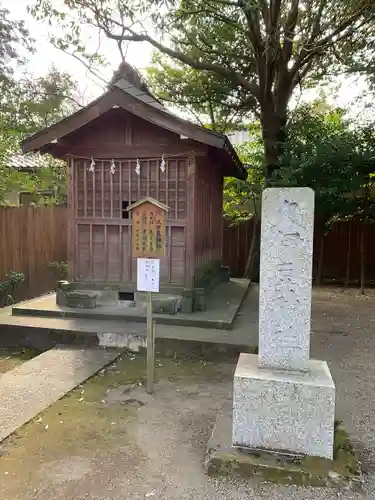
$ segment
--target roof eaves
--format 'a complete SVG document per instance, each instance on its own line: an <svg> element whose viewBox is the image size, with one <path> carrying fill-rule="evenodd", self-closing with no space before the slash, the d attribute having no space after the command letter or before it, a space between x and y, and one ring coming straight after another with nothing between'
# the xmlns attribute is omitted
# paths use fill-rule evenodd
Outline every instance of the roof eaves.
<svg viewBox="0 0 375 500"><path fill-rule="evenodd" d="M167 212L168 212L170 208L168 206L153 198L148 196L148 197L143 198L133 203L127 207L127 210L130 211L139 206L145 203L150 203Z"/></svg>

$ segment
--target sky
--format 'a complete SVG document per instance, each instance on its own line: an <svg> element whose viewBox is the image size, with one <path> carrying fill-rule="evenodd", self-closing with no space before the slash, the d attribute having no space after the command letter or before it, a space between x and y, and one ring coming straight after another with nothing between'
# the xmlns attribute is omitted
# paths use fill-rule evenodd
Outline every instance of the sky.
<svg viewBox="0 0 375 500"><path fill-rule="evenodd" d="M48 24L37 21L27 12L27 7L34 2L30 0L0 0L0 4L9 10L13 19L24 20L32 38L36 39L36 53L28 58L27 70L38 76L47 73L51 66L55 65L58 70L71 73L80 86L80 95L86 101L93 99L101 92L100 81L94 78L82 64L71 56L53 47L49 42L49 34L53 31ZM100 45L100 52L108 62L108 67L102 70L103 75L108 81L121 61L115 42L102 38ZM152 50L148 44L134 44L128 48L127 55L128 62L141 70L145 68L151 62ZM96 32L86 29L85 34L88 49L96 50L98 43L98 36ZM53 0L58 4L60 0Z"/></svg>
<svg viewBox="0 0 375 500"><path fill-rule="evenodd" d="M70 72L79 85L78 98L85 104L99 95L103 90L103 84L93 77L83 65L72 57L53 47L48 41L51 28L48 24L37 21L27 12L27 6L33 3L33 0L0 0L0 4L7 8L14 19L23 19L31 35L36 41L36 53L30 57L26 69L37 76L45 74L53 64L58 70ZM345 108L350 107L350 115L354 117L361 115L363 111L355 103L357 98L365 95L366 87L363 81L357 81L353 79L342 79L338 81L340 89L332 90L328 102ZM148 44L135 43L129 46L127 53L127 61L140 70L144 69L151 62L152 50ZM109 63L107 68L102 70L102 74L107 81L111 78L113 71L119 66L120 58L115 42L102 37L100 44L100 51ZM88 49L95 50L98 45L98 35L96 31L87 29L84 32ZM303 101L317 98L317 93L312 91L303 94ZM62 0L53 0L58 5Z"/></svg>

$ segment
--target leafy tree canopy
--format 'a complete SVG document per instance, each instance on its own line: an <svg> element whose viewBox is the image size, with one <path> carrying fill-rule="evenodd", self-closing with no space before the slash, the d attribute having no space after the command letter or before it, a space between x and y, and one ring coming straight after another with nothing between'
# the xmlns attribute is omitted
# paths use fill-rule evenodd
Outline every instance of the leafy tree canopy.
<svg viewBox="0 0 375 500"><path fill-rule="evenodd" d="M49 189L54 189L58 198L61 191L65 189L66 174L64 165L60 162L46 157L46 168L40 169L39 173L31 174L18 172L12 167L11 162L12 155L19 152L19 142L23 137L51 124L77 109L78 103L75 98L76 83L69 74L60 72L53 68L43 77L35 77L24 72L22 77L18 76L25 62L24 58L20 54L26 54L33 51L33 41L22 22L9 20L9 11L0 8L0 163L0 204L6 203L6 193L15 187L32 192L38 188Z"/></svg>
<svg viewBox="0 0 375 500"><path fill-rule="evenodd" d="M0 123L2 127L8 130L12 130L21 137L34 133L39 130L48 126L67 116L79 108L80 104L75 96L77 84L68 73L61 73L53 66L46 75L39 77L25 73L21 78L14 81L11 88L0 96Z"/></svg>
<svg viewBox="0 0 375 500"><path fill-rule="evenodd" d="M280 163L280 169L275 175L277 184L288 186L309 186L315 190L316 218L326 225L336 219L355 218L368 221L375 219L375 134L372 129L355 126L345 118L345 110L332 108L324 101L317 101L311 104L302 106L291 113L286 129L287 138L283 145ZM254 215L254 207L259 210L260 195L263 181L260 168L263 158L260 133L255 131L253 139L239 148L239 152L246 163L253 165L248 181L228 180L225 187L226 213L230 218L239 219Z"/></svg>
<svg viewBox="0 0 375 500"><path fill-rule="evenodd" d="M23 64L24 60L20 55L20 49L22 48L24 52L33 52L33 42L25 26L24 21L15 21L10 19L8 10L0 6L0 89L2 93L10 86L11 87L14 82L13 78L15 67Z"/></svg>
<svg viewBox="0 0 375 500"><path fill-rule="evenodd" d="M287 128L288 136L281 159L280 182L290 186L310 186L315 190L316 198L316 215L321 221L328 223L335 219L356 218L362 220L375 218L375 194L374 190L375 162L375 134L372 129L355 127L346 119L344 109L329 109L325 103L317 102L309 106L303 106L293 114Z"/></svg>
<svg viewBox="0 0 375 500"><path fill-rule="evenodd" d="M232 112L240 110L258 116L261 124L267 180L278 166L281 152L280 147L284 140L289 101L296 87L311 81L348 68L354 71L365 71L365 62L372 59L375 37L375 3L371 0L82 0L64 0L65 9L59 10L51 0L37 0L33 13L38 18L48 19L50 23L57 22L65 29L66 36L59 40L55 36L54 43L81 47L82 26L89 25L97 28L121 47L128 42L147 42L160 52L178 63L177 68L203 71L212 82L214 91L207 101L205 85L200 90L207 104L202 111L210 113L209 104L212 98L221 99ZM170 95L179 103L183 94L180 87ZM176 81L176 75L172 74L170 81Z"/></svg>

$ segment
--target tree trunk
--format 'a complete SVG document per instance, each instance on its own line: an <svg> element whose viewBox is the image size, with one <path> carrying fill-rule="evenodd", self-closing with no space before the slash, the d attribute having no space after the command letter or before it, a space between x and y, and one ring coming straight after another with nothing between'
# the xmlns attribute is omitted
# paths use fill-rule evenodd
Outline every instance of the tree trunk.
<svg viewBox="0 0 375 500"><path fill-rule="evenodd" d="M317 285L321 285L322 279L322 267L323 263L324 247L324 232L321 238L320 245L319 257L316 282Z"/></svg>
<svg viewBox="0 0 375 500"><path fill-rule="evenodd" d="M264 152L265 174L265 181L264 186L265 188L272 184L272 180L274 173L278 168L278 161L277 140L273 137L269 137L271 136L265 137L263 135L264 147Z"/></svg>
<svg viewBox="0 0 375 500"><path fill-rule="evenodd" d="M365 291L365 230L366 226L363 221L361 224L360 243L360 290L362 295L364 295Z"/></svg>
<svg viewBox="0 0 375 500"><path fill-rule="evenodd" d="M351 251L351 232L352 224L353 223L349 222L348 239L347 262L346 260L346 273L344 285L345 288L348 288L350 276L350 271Z"/></svg>
<svg viewBox="0 0 375 500"><path fill-rule="evenodd" d="M262 135L264 146L265 180L265 188L273 182L273 173L278 170L280 166L280 156L282 153L286 138L286 134L285 130L287 118L287 101L284 95L279 98L279 101L274 103L272 98L269 98L265 103L261 104L261 115L260 119L262 128Z"/></svg>
<svg viewBox="0 0 375 500"><path fill-rule="evenodd" d="M275 112L268 109L261 113L261 117L262 135L264 147L265 187L269 186L272 182L273 173L279 168L279 144L278 142L280 130Z"/></svg>

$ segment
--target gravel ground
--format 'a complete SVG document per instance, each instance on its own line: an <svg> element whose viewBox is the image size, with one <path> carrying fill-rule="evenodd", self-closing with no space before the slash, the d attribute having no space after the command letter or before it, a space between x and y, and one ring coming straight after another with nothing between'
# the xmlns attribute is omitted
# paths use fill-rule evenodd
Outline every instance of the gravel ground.
<svg viewBox="0 0 375 500"><path fill-rule="evenodd" d="M202 465L206 443L218 408L230 395L234 363L219 364L160 360L159 375L155 396L148 397L142 387L129 385L129 380L123 377L124 369L134 373L133 383L139 379L139 367L142 360L126 358L107 372L47 410L41 419L24 427L15 438L6 444L0 459L0 484L4 500L110 500L139 499L172 500L183 499L200 500L257 499L319 500L375 498L375 372L373 336L375 317L372 313L375 293L362 297L355 291L344 293L339 290L324 288L314 291L312 357L328 360L337 388L337 413L345 422L346 427L355 443L365 470L365 491L361 493L314 488L283 487L265 484L259 485L234 479L212 479L205 475Z"/></svg>

